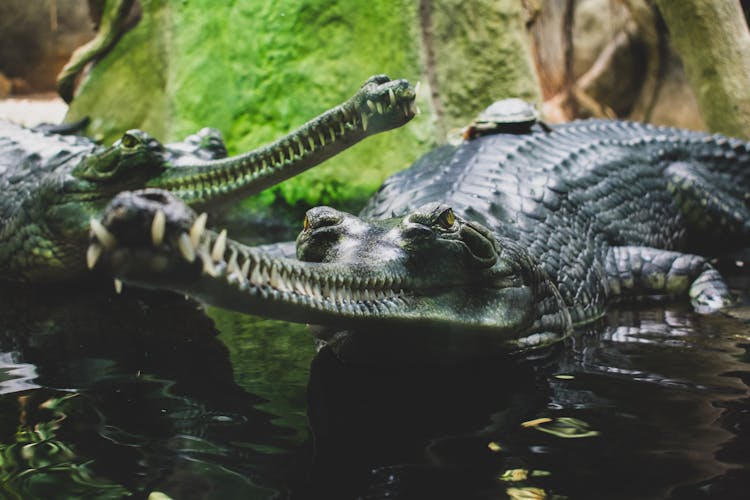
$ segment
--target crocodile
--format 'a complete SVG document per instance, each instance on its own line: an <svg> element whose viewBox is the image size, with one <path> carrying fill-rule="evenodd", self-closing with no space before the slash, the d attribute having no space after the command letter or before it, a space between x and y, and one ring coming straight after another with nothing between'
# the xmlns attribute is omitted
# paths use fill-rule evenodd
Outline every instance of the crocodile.
<svg viewBox="0 0 750 500"><path fill-rule="evenodd" d="M114 199L92 231L92 245L102 257L98 264L126 283L184 293L218 306L272 318L326 325L343 331L372 330L400 335L420 331L436 338L435 332L475 333L478 339L491 338L513 352L551 344L567 336L573 327L600 319L612 301L647 296L688 297L698 313L710 313L729 306L733 298L725 282L707 258L750 243L748 203L750 183L750 143L717 135L629 122L589 120L518 134L498 133L439 147L388 179L357 217L325 206L309 209L296 242L296 255L290 255L286 246L249 248L228 238L226 232L206 230L204 219L168 193L157 190L123 193Z"/></svg>
<svg viewBox="0 0 750 500"><path fill-rule="evenodd" d="M194 207L213 208L245 197L316 165L368 136L403 125L416 114L415 89L405 80L390 80L386 75L377 75L368 79L354 96L270 144L229 158L219 132L214 129L204 129L179 143L163 145L144 131L130 129L110 147L104 147L85 137L56 134L44 129L28 129L0 120L0 188L4 194L0 201L0 280L21 282L54 282L87 275L84 256L88 245L89 222L119 191L150 187L169 190Z"/></svg>

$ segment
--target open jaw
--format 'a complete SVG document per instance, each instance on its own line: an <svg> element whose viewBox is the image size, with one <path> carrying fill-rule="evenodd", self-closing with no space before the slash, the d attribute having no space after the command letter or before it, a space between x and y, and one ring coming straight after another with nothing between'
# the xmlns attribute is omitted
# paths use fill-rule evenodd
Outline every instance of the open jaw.
<svg viewBox="0 0 750 500"><path fill-rule="evenodd" d="M216 306L270 318L344 328L386 329L400 331L421 328L434 332L483 332L515 349L547 344L569 333L569 319L557 329L539 330L541 320L537 302L540 298L534 285L525 282L513 266L498 265L488 272L492 280L438 282L412 272L408 255L391 256L384 262L310 262L281 258L228 239L225 231L216 233L205 228L206 215L198 216L181 201L160 190L121 193L109 206L101 220L92 219L92 240L87 257L89 267L102 267L116 277L116 286L126 283L141 287L166 289L192 296Z"/></svg>
<svg viewBox="0 0 750 500"><path fill-rule="evenodd" d="M169 190L194 207L217 201L229 201L259 192L318 164L355 144L368 136L402 126L414 117L418 111L415 103L416 91L406 80L391 80L383 74L368 79L358 92L348 100L313 119L275 142L241 155L195 164L175 165L165 169L163 173L147 182L147 186Z"/></svg>

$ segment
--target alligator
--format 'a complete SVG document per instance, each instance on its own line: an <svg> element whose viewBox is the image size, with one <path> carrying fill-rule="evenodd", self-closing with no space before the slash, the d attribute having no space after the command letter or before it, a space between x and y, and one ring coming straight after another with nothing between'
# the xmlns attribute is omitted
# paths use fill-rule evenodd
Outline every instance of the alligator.
<svg viewBox="0 0 750 500"><path fill-rule="evenodd" d="M597 320L614 300L647 296L688 297L698 313L709 313L730 306L733 296L719 273L706 257L749 243L750 143L722 136L629 122L592 120L575 122L519 134L499 133L436 148L409 168L390 177L356 217L326 206L309 209L296 242L296 256L284 256L288 246L249 248L205 227L205 214L198 215L171 194L156 190L121 193L92 228L92 246L100 257L98 264L123 281L137 286L174 290L218 306L272 318L326 325L344 331L373 330L401 335L405 332L474 332L479 339L491 338L516 353L549 344L567 336L573 327Z"/></svg>
<svg viewBox="0 0 750 500"><path fill-rule="evenodd" d="M213 208L248 196L318 164L370 135L403 125L416 114L415 90L406 80L391 80L382 74L367 80L354 96L272 143L240 155L229 157L219 132L214 129L204 129L179 143L163 145L144 131L130 129L110 147L104 147L85 137L56 134L44 129L28 129L6 122L0 122L0 188L4 194L0 201L0 280L23 282L53 282L84 276L86 269L84 256L88 243L89 222L119 191L150 187L168 190L192 206Z"/></svg>

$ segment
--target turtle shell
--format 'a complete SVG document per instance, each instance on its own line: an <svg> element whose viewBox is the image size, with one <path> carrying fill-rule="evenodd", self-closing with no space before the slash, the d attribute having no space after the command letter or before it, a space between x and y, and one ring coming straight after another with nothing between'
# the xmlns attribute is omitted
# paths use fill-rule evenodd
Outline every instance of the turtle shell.
<svg viewBox="0 0 750 500"><path fill-rule="evenodd" d="M530 132L533 125L539 122L539 115L533 105L521 99L515 98L509 98L495 102L479 114L477 118L464 131L463 137L468 140L485 135L500 133L525 134Z"/></svg>

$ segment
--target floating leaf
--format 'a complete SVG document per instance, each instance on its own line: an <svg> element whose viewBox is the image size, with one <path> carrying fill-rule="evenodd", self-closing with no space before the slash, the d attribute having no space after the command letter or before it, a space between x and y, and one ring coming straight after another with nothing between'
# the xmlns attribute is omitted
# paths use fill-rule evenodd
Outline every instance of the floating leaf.
<svg viewBox="0 0 750 500"><path fill-rule="evenodd" d="M599 435L598 431L592 430L587 422L573 417L561 417L554 420L548 419L544 422L537 422L532 426L540 431L562 438L576 438L593 437ZM530 424L524 427L531 427Z"/></svg>
<svg viewBox="0 0 750 500"><path fill-rule="evenodd" d="M521 426L525 428L534 427L544 423L552 422L552 419L547 417L541 417L543 418L538 418L533 420L527 421L522 423Z"/></svg>
<svg viewBox="0 0 750 500"><path fill-rule="evenodd" d="M508 482L517 482L526 480L528 477L528 470L524 469L510 469L505 471L500 477L500 480Z"/></svg>
<svg viewBox="0 0 750 500"><path fill-rule="evenodd" d="M513 487L505 489L507 494L512 500L543 500L548 498L546 492L542 489L534 487L524 487L522 488Z"/></svg>

